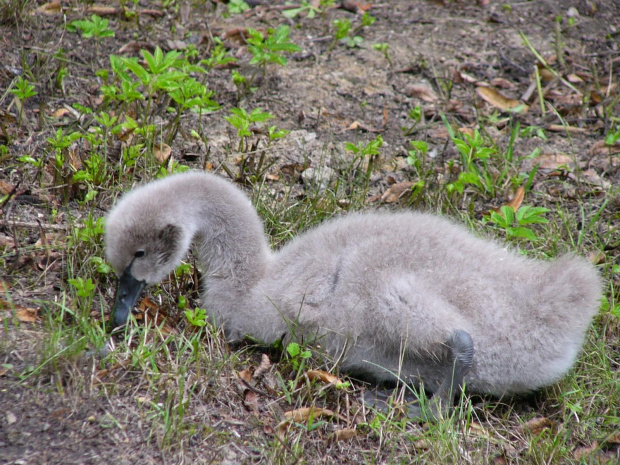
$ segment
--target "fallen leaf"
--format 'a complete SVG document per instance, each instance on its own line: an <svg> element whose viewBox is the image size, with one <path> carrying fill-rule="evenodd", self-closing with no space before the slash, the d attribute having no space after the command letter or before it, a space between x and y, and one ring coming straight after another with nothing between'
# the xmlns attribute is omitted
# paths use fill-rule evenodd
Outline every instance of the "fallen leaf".
<svg viewBox="0 0 620 465"><path fill-rule="evenodd" d="M60 0L54 0L56 1L49 2L42 5L33 12L38 13L50 15L53 15L62 13L62 8Z"/></svg>
<svg viewBox="0 0 620 465"><path fill-rule="evenodd" d="M411 187L415 184L412 182L402 182L400 183L394 184L387 189L387 190L380 198L381 201L387 203L394 203L398 201L402 198L407 197L411 192Z"/></svg>
<svg viewBox="0 0 620 465"><path fill-rule="evenodd" d="M96 372L93 381L93 385L101 383L106 377L119 369L129 365L130 360L126 360L115 364L108 368L99 370Z"/></svg>
<svg viewBox="0 0 620 465"><path fill-rule="evenodd" d="M170 146L164 143L154 145L153 154L155 158L159 163L164 164L170 157L172 150Z"/></svg>
<svg viewBox="0 0 620 465"><path fill-rule="evenodd" d="M259 412L258 398L258 394L255 392L249 389L247 389L244 395L244 405L251 411L255 413Z"/></svg>
<svg viewBox="0 0 620 465"><path fill-rule="evenodd" d="M238 373L239 378L249 383L250 382L252 378L252 374L250 370L249 369L245 369Z"/></svg>
<svg viewBox="0 0 620 465"><path fill-rule="evenodd" d="M573 453L575 460L581 461L581 459L586 457L588 455L595 451L599 446L600 445L596 442L598 441L593 441L593 443L589 446L585 446L576 448Z"/></svg>
<svg viewBox="0 0 620 465"><path fill-rule="evenodd" d="M544 417L537 417L528 421L519 428L522 431L529 431L532 435L536 436L540 434L544 429L555 429L556 423L552 420L548 418Z"/></svg>
<svg viewBox="0 0 620 465"><path fill-rule="evenodd" d="M58 118L57 119L61 118L71 112L66 108L59 108L59 109L55 111L50 115L54 118Z"/></svg>
<svg viewBox="0 0 620 465"><path fill-rule="evenodd" d="M16 315L19 321L29 323L35 323L38 318L38 309L19 307L16 312Z"/></svg>
<svg viewBox="0 0 620 465"><path fill-rule="evenodd" d="M4 247L13 248L15 247L14 239L10 237L3 234L0 234L0 247Z"/></svg>
<svg viewBox="0 0 620 465"><path fill-rule="evenodd" d="M617 431L609 437L604 441L606 443L604 444L616 445L620 445L620 431Z"/></svg>
<svg viewBox="0 0 620 465"><path fill-rule="evenodd" d="M124 45L119 49L118 53L122 54L127 53L135 53L141 50L147 50L152 53L155 51L154 45L149 42L143 41L130 41Z"/></svg>
<svg viewBox="0 0 620 465"><path fill-rule="evenodd" d="M593 251L589 253L588 258L588 259L592 264L597 265L604 263L606 258L604 253L599 251Z"/></svg>
<svg viewBox="0 0 620 465"><path fill-rule="evenodd" d="M140 16L141 15L148 15L155 18L159 18L164 16L164 14L162 11L155 9L143 9L139 11Z"/></svg>
<svg viewBox="0 0 620 465"><path fill-rule="evenodd" d="M17 422L17 418L15 414L9 411L7 411L6 414L7 424L10 425L11 425Z"/></svg>
<svg viewBox="0 0 620 465"><path fill-rule="evenodd" d="M188 47L187 43L183 41L176 39L168 39L166 42L167 48L171 50L186 50Z"/></svg>
<svg viewBox="0 0 620 465"><path fill-rule="evenodd" d="M358 14L362 14L372 8L372 3L363 3L359 1L351 0L344 0L340 2L340 8L350 12Z"/></svg>
<svg viewBox="0 0 620 465"><path fill-rule="evenodd" d="M4 376L7 372L8 373L9 370L7 369L0 369L0 377Z"/></svg>
<svg viewBox="0 0 620 465"><path fill-rule="evenodd" d="M334 432L333 439L334 441L349 440L357 436L357 432L355 429L349 428L344 428L346 429L341 429Z"/></svg>
<svg viewBox="0 0 620 465"><path fill-rule="evenodd" d="M477 94L484 100L495 107L505 111L513 109L521 105L525 108L520 112L525 113L529 107L518 100L509 98L504 96L496 89L492 87L477 87L476 90Z"/></svg>
<svg viewBox="0 0 620 465"><path fill-rule="evenodd" d="M495 78L491 80L491 85L494 87L512 90L516 89L516 85L510 81L504 78Z"/></svg>
<svg viewBox="0 0 620 465"><path fill-rule="evenodd" d="M458 78L464 82L472 84L478 82L479 80L478 78L465 72L461 71L455 73Z"/></svg>
<svg viewBox="0 0 620 465"><path fill-rule="evenodd" d="M607 189L611 187L611 183L607 180L602 178L594 169L590 168L581 172L582 178L584 180L589 184L595 186L601 187Z"/></svg>
<svg viewBox="0 0 620 465"><path fill-rule="evenodd" d="M261 362L259 366L255 371L253 375L253 378L257 378L261 376L261 375L269 370L271 366L271 363L268 355L266 354L262 354L261 358Z"/></svg>
<svg viewBox="0 0 620 465"><path fill-rule="evenodd" d="M334 412L330 410L316 407L304 407L286 412L284 414L286 420L297 422L300 422L308 420L311 417L315 419L321 417L334 417Z"/></svg>
<svg viewBox="0 0 620 465"><path fill-rule="evenodd" d="M310 380L319 380L327 384L339 384L343 382L336 376L332 374L322 370L309 370L306 374Z"/></svg>
<svg viewBox="0 0 620 465"><path fill-rule="evenodd" d="M567 79L569 82L574 84L579 83L583 83L584 81L584 79L580 76L576 74L572 73L567 75Z"/></svg>
<svg viewBox="0 0 620 465"><path fill-rule="evenodd" d="M0 195L7 195L11 193L13 191L14 187L13 185L2 180L0 180Z"/></svg>
<svg viewBox="0 0 620 465"><path fill-rule="evenodd" d="M95 14L101 16L105 16L116 15L120 13L120 10L114 7L106 5L98 4L94 4L87 8L87 13Z"/></svg>
<svg viewBox="0 0 620 465"><path fill-rule="evenodd" d="M573 159L568 155L560 153L553 154L543 154L535 158L534 162L539 165L539 167L543 169L554 170L561 168L573 169L575 166Z"/></svg>
<svg viewBox="0 0 620 465"><path fill-rule="evenodd" d="M425 102L429 103L433 103L438 100L438 96L429 85L421 83L423 84L415 84L409 87L406 92L407 96L418 98Z"/></svg>
<svg viewBox="0 0 620 465"><path fill-rule="evenodd" d="M505 205L510 207L516 212L520 207L522 203L524 196L525 190L524 186L520 186L517 190L512 200Z"/></svg>
<svg viewBox="0 0 620 465"><path fill-rule="evenodd" d="M595 156L609 156L620 153L620 142L617 142L611 145L607 145L604 140L602 140L597 142L591 147L590 151L590 155Z"/></svg>

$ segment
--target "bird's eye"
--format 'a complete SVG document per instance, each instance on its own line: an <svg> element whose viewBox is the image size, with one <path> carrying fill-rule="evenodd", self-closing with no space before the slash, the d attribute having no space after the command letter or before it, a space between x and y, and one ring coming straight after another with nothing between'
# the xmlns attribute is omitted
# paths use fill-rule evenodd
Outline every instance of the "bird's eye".
<svg viewBox="0 0 620 465"><path fill-rule="evenodd" d="M139 250L135 252L134 257L136 258L140 258L144 256L145 256L146 252L143 250Z"/></svg>

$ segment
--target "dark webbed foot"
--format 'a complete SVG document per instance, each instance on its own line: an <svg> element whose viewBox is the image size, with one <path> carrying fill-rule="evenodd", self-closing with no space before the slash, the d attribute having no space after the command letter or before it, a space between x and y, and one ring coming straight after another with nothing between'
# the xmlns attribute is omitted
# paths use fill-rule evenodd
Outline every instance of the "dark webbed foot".
<svg viewBox="0 0 620 465"><path fill-rule="evenodd" d="M414 393L409 390L405 391L404 397L401 401L403 407L407 409L407 416L412 419L435 420L444 416L449 412L453 404L454 396L461 390L465 376L473 365L474 347L472 338L466 331L455 330L445 344L449 350L449 356L452 361L451 368L446 374L439 387L434 393L426 406L422 407ZM365 392L363 401L386 414L391 404L390 397L394 394L394 390L377 390Z"/></svg>

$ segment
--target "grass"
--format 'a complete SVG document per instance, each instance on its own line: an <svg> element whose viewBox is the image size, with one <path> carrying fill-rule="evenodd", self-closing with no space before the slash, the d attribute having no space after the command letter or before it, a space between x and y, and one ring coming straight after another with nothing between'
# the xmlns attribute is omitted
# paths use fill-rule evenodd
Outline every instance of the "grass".
<svg viewBox="0 0 620 465"><path fill-rule="evenodd" d="M9 311L2 314L0 349L5 390L44 391L68 400L76 413L84 396L99 407L84 420L132 445L142 440L169 459L204 452L206 457L263 463L306 463L331 454L356 463L591 463L617 459L620 395L617 385L620 305L617 288L617 249L605 249L617 239L620 217L607 205L619 196L618 184L591 191L577 168L558 178L544 177L534 163L525 171L523 162L538 155L515 151L515 146L542 128L532 123L530 131L509 114L501 142L489 136L496 119L480 115L473 130L463 131L457 116L442 114L439 124L448 134L445 144L452 156L439 159L432 152L438 144L422 135L420 107L409 113L414 124L391 133L388 148L381 135L351 132L339 142L333 132L323 136L336 142L336 149L323 149L316 169L329 159L334 176L326 186L303 187L280 176L272 150L288 140L281 119L267 133L251 125L274 115L260 111L267 76L279 73L273 65L290 66L284 54L300 51L288 27L249 30L250 61L238 95L228 100L209 88L211 80L223 79L241 86L243 75L225 67L233 61L219 39L211 41L208 59L180 51L142 50L137 59L110 53L107 60L100 59L116 30L136 25L92 16L85 21L74 14L69 24L96 37L96 50L85 59L95 72L86 76L103 98L97 105L64 92L74 73L84 71L59 51L31 64L24 78L15 78L12 93L17 111L15 130L2 129L10 170L24 171L30 189L55 193L55 202L45 206L48 219L61 217L70 232L62 247L61 266L43 261L44 276L28 271L17 255L42 259L59 249L43 226L26 229L6 227L16 245L0 245L0 261L6 274L1 304ZM238 131L238 154L243 160L239 174L229 160L210 169L238 174L259 213L274 248L327 219L351 211L370 209L369 198L377 194L383 158L395 158L393 147L400 144L408 155L404 176L416 182L411 194L384 208L414 208L446 214L467 223L477 234L499 240L531 257L550 258L570 251L586 255L597 250L607 254L599 267L605 279L607 304L593 324L582 354L572 373L555 385L529 397L503 400L464 395L451 415L434 423L410 423L397 406L385 413L374 412L358 401L363 386L354 379L339 387L308 379L308 369L328 370L333 362L320 356L309 342L294 353L284 347L262 347L255 341L240 347L228 347L221 331L202 319L187 319L199 305L199 276L192 257L160 286L150 289L141 321L112 338L105 329L115 280L102 257L103 212L133 183L200 166L173 156L163 163L155 157L156 146L192 140L209 143L206 127L226 128L228 120ZM320 21L333 39L320 50L328 56L362 47L357 31L371 35L374 25L367 15L355 29L348 18L327 18L327 9L314 19L314 9L305 1L291 18ZM25 301L13 298L12 289L36 289L47 286L49 290L30 302L40 308L40 325L33 327L19 319ZM59 125L39 114L39 129L30 124L41 101L54 102L66 98L71 118ZM29 2L2 2L2 21L20 28ZM329 409L334 414L297 421L286 420L285 412L306 407ZM18 156L9 151L12 142L36 138L43 149ZM537 185L585 191L553 203ZM484 215L512 195L523 185L525 203ZM393 68L397 52L382 38L378 50ZM618 107L605 107L605 118L617 119ZM11 203L10 194L1 194L2 209ZM270 365L260 373L264 353L269 355ZM338 440L341 431L351 431L352 439ZM612 124L605 136L616 141ZM242 98L254 112L239 107Z"/></svg>

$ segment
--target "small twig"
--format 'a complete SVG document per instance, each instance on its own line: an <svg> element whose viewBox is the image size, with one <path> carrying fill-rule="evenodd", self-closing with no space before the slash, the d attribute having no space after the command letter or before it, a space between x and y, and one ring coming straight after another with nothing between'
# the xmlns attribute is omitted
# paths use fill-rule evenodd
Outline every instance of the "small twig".
<svg viewBox="0 0 620 465"><path fill-rule="evenodd" d="M12 221L4 220L0 222L0 226L13 227L23 228L30 229L39 229L37 228L52 230L62 231L66 231L69 227L68 225L58 225L46 223L34 222ZM82 227L85 225L77 224L76 227Z"/></svg>

